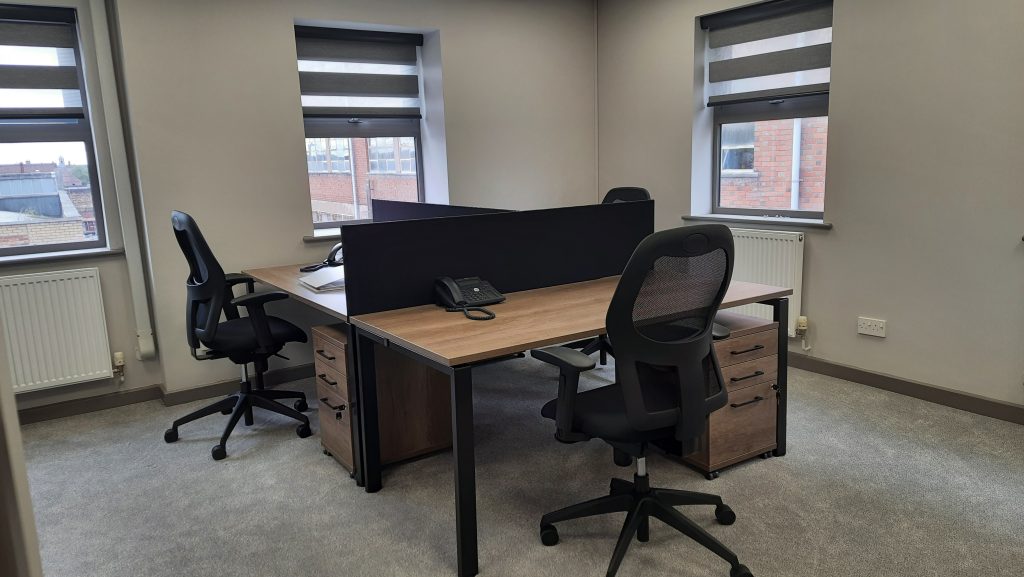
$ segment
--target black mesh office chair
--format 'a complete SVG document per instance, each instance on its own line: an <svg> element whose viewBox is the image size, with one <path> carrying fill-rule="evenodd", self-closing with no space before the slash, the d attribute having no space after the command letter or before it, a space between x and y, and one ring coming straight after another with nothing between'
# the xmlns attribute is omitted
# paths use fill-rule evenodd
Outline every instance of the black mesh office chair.
<svg viewBox="0 0 1024 577"><path fill-rule="evenodd" d="M640 187L617 187L609 190L602 201L602 204L609 204L617 202L629 202L650 200L651 198L647 189Z"/></svg>
<svg viewBox="0 0 1024 577"><path fill-rule="evenodd" d="M623 202L630 202L650 200L650 195L647 189L640 187L617 187L609 190L600 204L609 204ZM607 365L607 355L614 356L611 344L606 335L600 335L592 339L581 341L567 345L572 348L580 348L584 354L589 355L599 351L599 360L601 365Z"/></svg>
<svg viewBox="0 0 1024 577"><path fill-rule="evenodd" d="M645 458L650 444L659 440L675 439L694 450L710 413L726 405L727 394L712 345L712 321L729 285L733 263L733 243L730 229L717 224L677 228L653 234L640 244L627 265L609 307L606 319L608 333L615 344L617 383L577 394L580 373L596 366L591 358L571 348L555 347L531 351L534 357L561 368L558 398L544 405L542 415L556 421L556 439L569 444L597 437L612 445L616 463L627 466L636 457L636 472L632 482L613 478L608 495L543 515L539 532L544 545L555 545L559 539L554 523L585 517L618 512L628 513L606 575L614 576L635 534L639 541L649 540L649 517L654 517L688 536L730 563L732 577L750 577L751 573L728 548L674 508L683 505L714 505L716 519L727 526L735 521L735 513L716 495L649 487Z"/></svg>
<svg viewBox="0 0 1024 577"><path fill-rule="evenodd" d="M213 459L220 460L226 457L226 443L239 420L244 417L246 426L253 423L253 406L288 416L301 422L296 431L300 438L311 436L309 420L302 412L309 409L304 394L300 392L265 390L263 378L268 366L269 357L276 356L287 342L307 342L307 336L300 328L282 319L267 315L264 309L266 303L287 298L287 293L275 291L254 293L254 278L241 274L225 274L210 249L195 221L186 213L173 211L172 224L177 241L189 264L190 272L187 281L187 338L193 357L199 360L226 358L243 367L240 392L176 420L164 435L165 442L171 443L178 440L178 427L217 412L231 416L219 442L212 450ZM237 298L233 293L233 287L239 284L246 285L246 294ZM253 363L255 386L248 380L247 363ZM278 403L277 399L297 399L292 408ZM240 317L238 306L246 308L247 317ZM197 352L204 345L207 350Z"/></svg>

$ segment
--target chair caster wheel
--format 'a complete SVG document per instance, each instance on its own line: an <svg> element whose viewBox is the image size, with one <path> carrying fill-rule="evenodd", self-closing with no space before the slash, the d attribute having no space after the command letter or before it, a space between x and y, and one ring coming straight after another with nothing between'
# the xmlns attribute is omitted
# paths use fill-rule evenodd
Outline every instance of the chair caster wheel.
<svg viewBox="0 0 1024 577"><path fill-rule="evenodd" d="M540 529L540 536L542 544L546 546L555 546L559 541L559 536L556 528L550 524L543 524Z"/></svg>
<svg viewBox="0 0 1024 577"><path fill-rule="evenodd" d="M733 510L727 505L718 505L715 510L715 515L718 522L723 525L732 525L736 520L736 516Z"/></svg>
<svg viewBox="0 0 1024 577"><path fill-rule="evenodd" d="M217 461L225 459L227 455L225 447L222 445L215 445L211 451L212 457L215 461Z"/></svg>
<svg viewBox="0 0 1024 577"><path fill-rule="evenodd" d="M298 399L293 405L294 409L299 412L306 412L309 408L307 403L305 399Z"/></svg>
<svg viewBox="0 0 1024 577"><path fill-rule="evenodd" d="M179 437L178 438L178 433L176 429L172 428L165 431L164 435L164 439L166 443L173 443L177 441Z"/></svg>
<svg viewBox="0 0 1024 577"><path fill-rule="evenodd" d="M708 480L714 480L718 478L720 474L716 471L712 471L714 472L708 472L704 477Z"/></svg>
<svg viewBox="0 0 1024 577"><path fill-rule="evenodd" d="M730 570L730 577L752 577L752 574L749 569L744 565L740 564Z"/></svg>
<svg viewBox="0 0 1024 577"><path fill-rule="evenodd" d="M618 449L613 449L613 460L616 465L620 467L630 467L633 462L632 456L625 452Z"/></svg>
<svg viewBox="0 0 1024 577"><path fill-rule="evenodd" d="M628 494L632 492L633 488L632 484L627 481L615 478L613 478L610 483L609 488L609 495L617 495Z"/></svg>
<svg viewBox="0 0 1024 577"><path fill-rule="evenodd" d="M771 452L766 452L764 453L763 453L759 456L763 459L768 459L772 457L773 456Z"/></svg>
<svg viewBox="0 0 1024 577"><path fill-rule="evenodd" d="M309 425L305 423L298 426L296 430L297 435L301 438L306 438L312 435L312 431Z"/></svg>

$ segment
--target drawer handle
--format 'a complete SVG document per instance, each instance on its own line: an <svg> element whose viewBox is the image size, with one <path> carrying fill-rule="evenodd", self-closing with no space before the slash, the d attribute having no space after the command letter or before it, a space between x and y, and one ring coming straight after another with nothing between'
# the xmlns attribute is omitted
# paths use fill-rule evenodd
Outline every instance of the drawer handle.
<svg viewBox="0 0 1024 577"><path fill-rule="evenodd" d="M316 352L319 355L329 361L335 361L337 357L326 354L324 349L317 349Z"/></svg>
<svg viewBox="0 0 1024 577"><path fill-rule="evenodd" d="M330 386L334 387L338 387L338 383L339 382L328 379L326 374L319 374L318 377L320 379Z"/></svg>
<svg viewBox="0 0 1024 577"><path fill-rule="evenodd" d="M758 344L751 348L739 351L731 351L730 354L733 355L740 355L760 350L765 349L764 345Z"/></svg>
<svg viewBox="0 0 1024 577"><path fill-rule="evenodd" d="M325 397L320 399L320 402L324 403L327 407L336 412L336 420L343 420L343 415L342 411L346 410L346 405L342 404L335 406L330 404L329 400Z"/></svg>
<svg viewBox="0 0 1024 577"><path fill-rule="evenodd" d="M738 382L752 378L758 377L766 374L762 371L757 371L752 374L742 377L734 377L729 380L732 382Z"/></svg>
<svg viewBox="0 0 1024 577"><path fill-rule="evenodd" d="M746 402L735 404L737 403L730 404L730 407L737 408L756 403L765 400L765 398L760 396L756 396L751 400Z"/></svg>

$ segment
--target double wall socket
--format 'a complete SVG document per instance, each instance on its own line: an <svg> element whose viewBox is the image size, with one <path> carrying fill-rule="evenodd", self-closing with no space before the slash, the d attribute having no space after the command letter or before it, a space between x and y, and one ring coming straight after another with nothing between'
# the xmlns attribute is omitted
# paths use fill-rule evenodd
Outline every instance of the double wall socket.
<svg viewBox="0 0 1024 577"><path fill-rule="evenodd" d="M858 317L857 330L858 334L866 335L884 338L886 335L886 320L864 317Z"/></svg>

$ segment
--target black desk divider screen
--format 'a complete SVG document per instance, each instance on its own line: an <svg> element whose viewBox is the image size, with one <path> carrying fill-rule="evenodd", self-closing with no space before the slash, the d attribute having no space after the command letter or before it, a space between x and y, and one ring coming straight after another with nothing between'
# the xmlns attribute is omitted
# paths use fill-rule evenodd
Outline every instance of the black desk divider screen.
<svg viewBox="0 0 1024 577"><path fill-rule="evenodd" d="M371 201L372 219L374 223L430 218L473 215L494 213L511 212L507 210L438 204L372 199Z"/></svg>
<svg viewBox="0 0 1024 577"><path fill-rule="evenodd" d="M456 278L476 276L488 281L499 291L506 293L597 279L620 274L639 243L654 231L654 201L644 201L468 216L348 225L342 229L346 273L346 292L349 315L356 315L434 303L433 280L441 275ZM501 304L491 307L500 316Z"/></svg>

